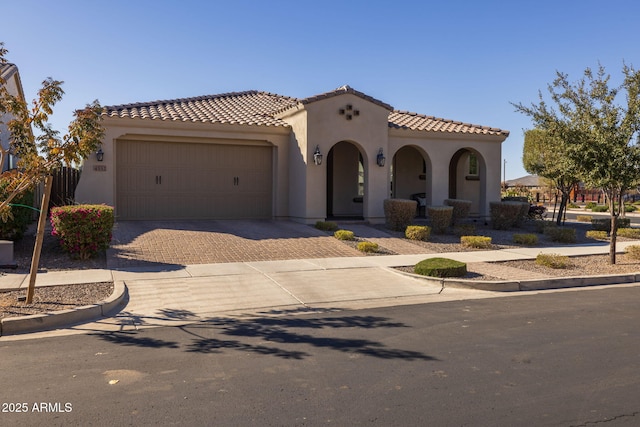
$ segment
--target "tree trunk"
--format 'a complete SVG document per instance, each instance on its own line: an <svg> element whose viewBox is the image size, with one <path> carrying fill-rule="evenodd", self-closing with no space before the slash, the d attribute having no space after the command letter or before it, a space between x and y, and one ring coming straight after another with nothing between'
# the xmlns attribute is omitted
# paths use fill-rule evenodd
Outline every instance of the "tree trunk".
<svg viewBox="0 0 640 427"><path fill-rule="evenodd" d="M45 181L45 185L44 192L41 204L41 208L39 218L36 238L30 271L28 288L26 300L26 304L31 304L34 296L36 278L42 246L48 210L48 206L53 180L53 176L47 174Z"/></svg>
<svg viewBox="0 0 640 427"><path fill-rule="evenodd" d="M609 197L610 203L611 226L610 241L610 248L609 252L610 260L610 264L616 264L616 251L617 229L617 216L615 210L615 198Z"/></svg>

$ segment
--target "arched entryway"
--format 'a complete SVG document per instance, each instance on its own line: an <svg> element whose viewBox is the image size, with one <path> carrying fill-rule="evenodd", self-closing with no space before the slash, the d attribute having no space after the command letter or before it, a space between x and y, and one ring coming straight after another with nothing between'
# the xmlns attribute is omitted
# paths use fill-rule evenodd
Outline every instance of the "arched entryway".
<svg viewBox="0 0 640 427"><path fill-rule="evenodd" d="M363 213L366 171L362 153L356 145L347 141L341 141L334 145L330 150L327 156L327 218L338 218L363 219Z"/></svg>
<svg viewBox="0 0 640 427"><path fill-rule="evenodd" d="M449 167L449 198L469 200L472 202L470 213L472 215L480 215L485 214L484 207L486 204L486 164L483 158L477 151L470 149L460 149L452 156Z"/></svg>
<svg viewBox="0 0 640 427"><path fill-rule="evenodd" d="M431 197L432 172L430 159L422 150L412 146L404 146L397 151L394 155L391 167L391 197L394 198L417 200L419 207L418 214L424 216L425 206L432 204Z"/></svg>

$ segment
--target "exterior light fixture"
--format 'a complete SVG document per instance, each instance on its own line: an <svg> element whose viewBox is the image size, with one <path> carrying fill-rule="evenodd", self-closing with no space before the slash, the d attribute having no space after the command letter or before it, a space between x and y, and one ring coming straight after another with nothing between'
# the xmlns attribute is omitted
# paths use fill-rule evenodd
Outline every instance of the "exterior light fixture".
<svg viewBox="0 0 640 427"><path fill-rule="evenodd" d="M102 162L104 159L104 153L102 149L100 148L96 153L96 158L98 162Z"/></svg>
<svg viewBox="0 0 640 427"><path fill-rule="evenodd" d="M323 155L321 153L318 145L317 145L314 152L313 156L314 164L318 166L322 164Z"/></svg>
<svg viewBox="0 0 640 427"><path fill-rule="evenodd" d="M384 167L386 159L383 153L383 150L384 149L380 148L376 158L376 162L379 167Z"/></svg>

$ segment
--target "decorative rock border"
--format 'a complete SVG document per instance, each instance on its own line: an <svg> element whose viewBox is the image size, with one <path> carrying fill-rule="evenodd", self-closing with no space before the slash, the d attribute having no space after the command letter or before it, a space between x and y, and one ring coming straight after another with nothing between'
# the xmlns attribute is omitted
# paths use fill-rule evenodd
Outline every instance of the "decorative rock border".
<svg viewBox="0 0 640 427"><path fill-rule="evenodd" d="M127 290L126 285L121 281L116 281L114 285L113 293L106 299L95 304L65 310L57 311L41 314L6 318L1 320L0 325L0 336L4 336L25 333L43 331L68 326L74 324L84 323L102 317L107 317L110 313L123 308L126 302Z"/></svg>

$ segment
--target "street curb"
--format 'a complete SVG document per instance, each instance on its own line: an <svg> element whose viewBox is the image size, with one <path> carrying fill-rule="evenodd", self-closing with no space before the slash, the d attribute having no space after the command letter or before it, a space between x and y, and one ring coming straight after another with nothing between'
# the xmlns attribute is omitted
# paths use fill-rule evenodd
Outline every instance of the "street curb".
<svg viewBox="0 0 640 427"><path fill-rule="evenodd" d="M3 319L0 323L0 336L4 336L25 333L37 332L69 326L75 324L84 323L102 317L108 317L109 314L124 307L126 302L127 290L126 285L121 281L115 281L113 293L106 299L95 304L79 307L72 309L56 311L43 314L16 317Z"/></svg>
<svg viewBox="0 0 640 427"><path fill-rule="evenodd" d="M629 274L586 276L538 279L490 281L450 278L444 278L430 277L401 271L397 271L401 274L431 282L439 285L443 288L470 288L480 290L498 292L512 292L557 289L609 285L622 284L640 282L640 274L633 273Z"/></svg>

